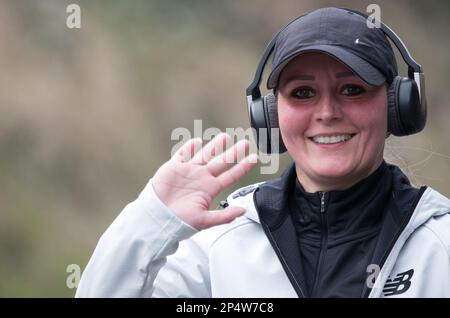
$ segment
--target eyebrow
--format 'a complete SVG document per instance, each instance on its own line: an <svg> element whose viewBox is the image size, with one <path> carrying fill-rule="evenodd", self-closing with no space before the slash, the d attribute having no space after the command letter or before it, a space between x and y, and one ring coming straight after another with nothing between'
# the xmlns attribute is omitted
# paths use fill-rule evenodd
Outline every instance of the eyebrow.
<svg viewBox="0 0 450 318"><path fill-rule="evenodd" d="M284 85L285 85L293 81L298 80L314 81L315 80L315 76L311 75L301 74L297 74L288 78L284 81L283 80Z"/></svg>
<svg viewBox="0 0 450 318"><path fill-rule="evenodd" d="M296 80L315 80L315 76L311 75L302 74L298 74L288 78L285 82L286 83Z"/></svg>

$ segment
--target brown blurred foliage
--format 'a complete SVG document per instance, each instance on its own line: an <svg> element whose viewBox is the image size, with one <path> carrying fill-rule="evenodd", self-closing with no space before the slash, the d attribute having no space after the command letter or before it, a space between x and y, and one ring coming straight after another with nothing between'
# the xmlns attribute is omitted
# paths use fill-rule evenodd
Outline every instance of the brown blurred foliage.
<svg viewBox="0 0 450 318"><path fill-rule="evenodd" d="M71 297L75 291L66 286L67 264L78 264L84 268L101 234L125 205L134 199L157 168L168 158L175 142L170 139L171 131L178 126L192 130L194 119L203 119L203 127L248 127L244 90L250 81L266 43L287 22L306 11L324 6L345 6L365 11L369 1L231 0L112 1L0 0L0 297ZM448 142L450 110L450 68L449 55L450 41L446 30L450 15L450 4L445 1L378 1L382 11L382 19L401 36L416 59L425 68L429 111L428 126L422 134L404 138L388 138L385 158L400 165L415 184L427 184L450 196L450 146ZM66 28L66 6L72 2L79 4L82 12L82 29L75 30ZM237 186L266 179L273 176L260 176L256 170ZM290 161L284 156L283 167Z"/></svg>

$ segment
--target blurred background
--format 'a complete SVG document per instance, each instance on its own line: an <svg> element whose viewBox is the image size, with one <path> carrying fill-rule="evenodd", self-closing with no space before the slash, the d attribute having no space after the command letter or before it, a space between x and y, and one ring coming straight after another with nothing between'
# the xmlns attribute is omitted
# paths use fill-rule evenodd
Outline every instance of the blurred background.
<svg viewBox="0 0 450 318"><path fill-rule="evenodd" d="M0 297L72 297L76 291L66 286L68 264L77 264L84 268L100 236L126 204L135 198L158 167L170 157L171 148L178 142L170 140L171 132L178 127L185 127L193 132L195 119L203 119L203 128L248 127L245 94L265 45L282 26L305 11L325 6L344 6L364 11L372 1L270 0L210 0L126 1L0 0ZM426 75L429 112L428 126L422 134L401 138L389 137L386 149L386 159L401 166L416 185L427 184L450 197L450 88L450 73L448 23L450 16L450 1L423 1L376 1L381 8L381 18L400 35L417 61L423 65ZM71 2L81 6L81 29L68 29L66 8ZM262 175L256 170L220 198L240 185L272 178L276 175ZM280 172L288 163L290 158L283 154Z"/></svg>

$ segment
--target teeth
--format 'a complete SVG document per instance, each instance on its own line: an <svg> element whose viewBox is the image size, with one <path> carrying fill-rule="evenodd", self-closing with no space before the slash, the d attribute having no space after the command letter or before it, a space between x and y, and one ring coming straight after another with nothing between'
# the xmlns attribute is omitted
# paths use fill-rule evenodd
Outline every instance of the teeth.
<svg viewBox="0 0 450 318"><path fill-rule="evenodd" d="M342 142L347 140L351 138L352 136L349 134L343 134L345 135L329 136L316 136L312 138L314 142L322 144L332 144Z"/></svg>

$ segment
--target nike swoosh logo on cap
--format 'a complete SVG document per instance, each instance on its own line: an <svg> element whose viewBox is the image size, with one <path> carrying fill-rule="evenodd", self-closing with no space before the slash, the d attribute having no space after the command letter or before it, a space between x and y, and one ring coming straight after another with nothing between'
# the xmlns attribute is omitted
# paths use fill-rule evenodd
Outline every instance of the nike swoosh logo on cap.
<svg viewBox="0 0 450 318"><path fill-rule="evenodd" d="M365 46L370 47L372 46L368 44L364 42L363 42L358 38L357 38L354 43L358 45L362 45Z"/></svg>

